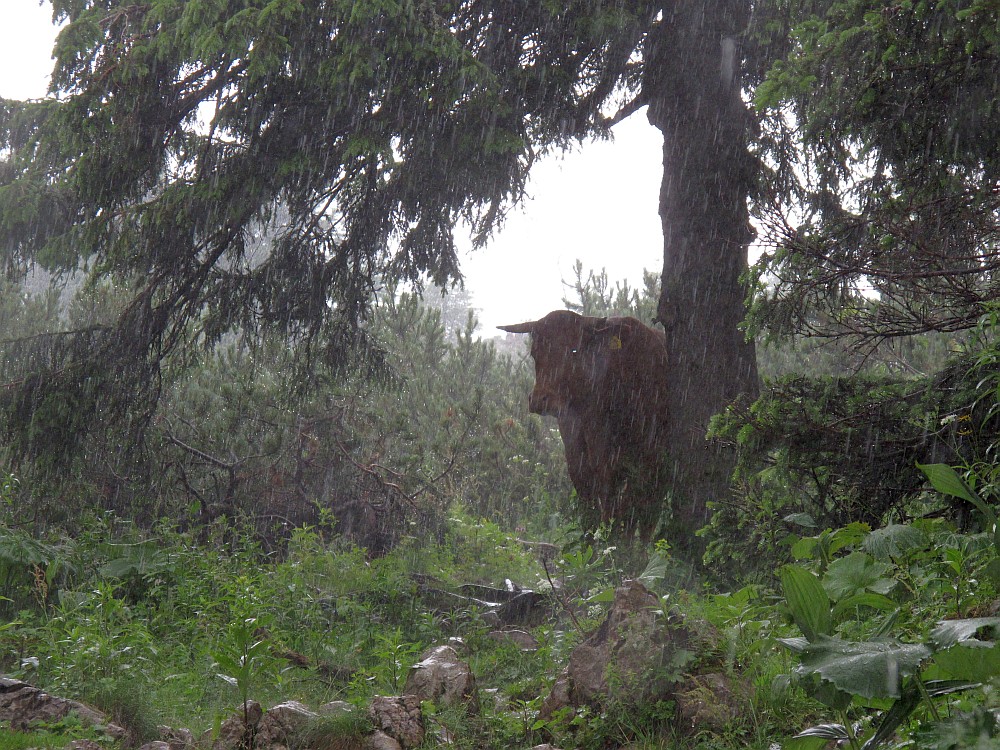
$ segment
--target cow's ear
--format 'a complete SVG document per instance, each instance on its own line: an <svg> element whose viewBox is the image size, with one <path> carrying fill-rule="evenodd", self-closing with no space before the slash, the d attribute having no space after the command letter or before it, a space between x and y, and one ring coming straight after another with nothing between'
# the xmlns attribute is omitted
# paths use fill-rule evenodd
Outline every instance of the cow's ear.
<svg viewBox="0 0 1000 750"><path fill-rule="evenodd" d="M627 344L628 336L627 326L623 325L623 319L619 318L606 318L601 320L601 325L596 328L595 333L597 334L600 345L603 350L613 352L620 351Z"/></svg>

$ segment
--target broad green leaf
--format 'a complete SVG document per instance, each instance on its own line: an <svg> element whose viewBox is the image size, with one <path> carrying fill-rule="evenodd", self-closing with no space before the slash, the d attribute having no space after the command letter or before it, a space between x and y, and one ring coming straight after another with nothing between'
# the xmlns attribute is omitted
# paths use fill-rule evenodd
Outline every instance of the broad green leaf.
<svg viewBox="0 0 1000 750"><path fill-rule="evenodd" d="M910 715L920 702L920 691L912 678L903 690L902 694L885 713L874 733L864 744L862 750L870 750L876 747L894 735L896 730Z"/></svg>
<svg viewBox="0 0 1000 750"><path fill-rule="evenodd" d="M881 577L891 568L888 564L877 561L869 555L862 552L855 552L833 561L829 566L822 582L824 588L833 600L839 600L845 596L862 592L886 580Z"/></svg>
<svg viewBox="0 0 1000 750"><path fill-rule="evenodd" d="M940 463L936 464L923 464L917 463L916 465L927 477L934 489L943 494L967 500L974 503L978 500L965 482L950 465Z"/></svg>
<svg viewBox="0 0 1000 750"><path fill-rule="evenodd" d="M854 695L839 688L831 682L821 679L818 675L814 675L811 682L803 682L802 686L811 698L836 711L846 710L852 703L854 699Z"/></svg>
<svg viewBox="0 0 1000 750"><path fill-rule="evenodd" d="M883 716L874 734L861 746L861 750L872 750L893 737L900 725L905 722L913 711L920 703L920 691L912 678L903 690L903 694ZM980 683L966 682L959 680L931 680L923 684L924 691L933 698L940 695L946 695L975 687ZM950 742L942 747L955 747Z"/></svg>
<svg viewBox="0 0 1000 750"><path fill-rule="evenodd" d="M980 498L957 473L954 468L946 464L932 464L928 465L917 463L917 467L927 475L933 487L940 493L966 500L977 508L983 515L990 527L993 527L994 531L1000 532L997 528L997 517L993 509Z"/></svg>
<svg viewBox="0 0 1000 750"><path fill-rule="evenodd" d="M789 739L781 744L782 750L821 750L828 745L829 739L821 736L813 735L807 735L803 733Z"/></svg>
<svg viewBox="0 0 1000 750"><path fill-rule="evenodd" d="M737 607L742 606L760 598L760 587L754 584L750 584L741 588L737 591L713 595L712 598L717 604Z"/></svg>
<svg viewBox="0 0 1000 750"><path fill-rule="evenodd" d="M610 603L614 601L615 590L612 586L601 590L588 597L586 601L593 604L606 603Z"/></svg>
<svg viewBox="0 0 1000 750"><path fill-rule="evenodd" d="M803 730L792 738L809 737L821 737L826 739L839 740L849 740L849 735L844 726L840 724L822 724Z"/></svg>
<svg viewBox="0 0 1000 750"><path fill-rule="evenodd" d="M781 638L775 639L780 643L785 646L794 653L803 653L809 647L809 643L808 639L795 637L796 638Z"/></svg>
<svg viewBox="0 0 1000 750"><path fill-rule="evenodd" d="M994 638L1000 628L1000 617L986 617L984 618L972 618L957 620L949 620L941 621L930 634L930 638L938 650L943 650L962 642L976 637L980 630L987 629L993 631Z"/></svg>
<svg viewBox="0 0 1000 750"><path fill-rule="evenodd" d="M1000 646L971 639L934 654L934 662L946 675L959 680L985 682L1000 674Z"/></svg>
<svg viewBox="0 0 1000 750"><path fill-rule="evenodd" d="M846 547L851 547L860 544L869 535L871 530L868 524L857 522L853 522L834 531L831 536L830 548L830 552L834 553Z"/></svg>
<svg viewBox="0 0 1000 750"><path fill-rule="evenodd" d="M987 578L996 586L1000 586L1000 557L993 557L980 571L980 575Z"/></svg>
<svg viewBox="0 0 1000 750"><path fill-rule="evenodd" d="M658 579L664 578L668 565L668 560L658 553L654 553L650 558L643 572L638 576L638 580L649 586Z"/></svg>
<svg viewBox="0 0 1000 750"><path fill-rule="evenodd" d="M822 637L816 642L810 644L801 657L801 663L796 672L803 675L816 674L842 691L868 698L889 697L900 697L901 678L919 671L921 663L931 655L931 650L923 644L907 644L892 640L857 642L845 641L838 638Z"/></svg>
<svg viewBox="0 0 1000 750"><path fill-rule="evenodd" d="M780 569L779 574L784 594L794 620L808 640L813 641L821 635L828 634L832 631L831 607L829 598L818 578L809 571L799 566L785 565Z"/></svg>
<svg viewBox="0 0 1000 750"><path fill-rule="evenodd" d="M790 514L782 519L784 522L798 525L802 527L813 529L818 527L813 517L809 514L804 512Z"/></svg>
<svg viewBox="0 0 1000 750"><path fill-rule="evenodd" d="M908 524L892 524L883 528L874 530L863 542L862 549L877 559L882 560L901 557L910 551L924 548L928 543L928 537L923 531Z"/></svg>
<svg viewBox="0 0 1000 750"><path fill-rule="evenodd" d="M46 565L57 553L57 549L34 539L26 534L15 531L1 531L0 536L0 561L16 566Z"/></svg>
<svg viewBox="0 0 1000 750"><path fill-rule="evenodd" d="M897 608L897 604L886 596L873 592L864 592L846 597L838 602L834 607L832 613L835 620L841 619L847 613L858 608L869 608L881 611L891 612Z"/></svg>
<svg viewBox="0 0 1000 750"><path fill-rule="evenodd" d="M805 560L810 559L814 556L814 552L819 543L816 537L804 537L795 542L792 546L790 551L793 559L800 560Z"/></svg>

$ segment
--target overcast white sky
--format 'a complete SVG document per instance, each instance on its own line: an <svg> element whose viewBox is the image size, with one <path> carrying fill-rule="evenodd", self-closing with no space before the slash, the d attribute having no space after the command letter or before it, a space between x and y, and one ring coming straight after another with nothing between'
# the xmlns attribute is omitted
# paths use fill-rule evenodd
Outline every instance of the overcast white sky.
<svg viewBox="0 0 1000 750"><path fill-rule="evenodd" d="M491 336L496 325L534 319L562 306L563 280L570 282L575 259L582 260L585 268L598 271L605 267L611 279L639 283L644 268L659 271L662 264L662 238L657 208L661 166L661 137L640 112L615 128L615 141L590 143L571 153L547 158L534 167L528 189L530 199L513 211L505 226L487 248L464 256L461 266L483 324L483 335ZM0 97L24 99L44 96L51 65L51 51L55 33L51 23L51 4L46 0L0 0Z"/></svg>

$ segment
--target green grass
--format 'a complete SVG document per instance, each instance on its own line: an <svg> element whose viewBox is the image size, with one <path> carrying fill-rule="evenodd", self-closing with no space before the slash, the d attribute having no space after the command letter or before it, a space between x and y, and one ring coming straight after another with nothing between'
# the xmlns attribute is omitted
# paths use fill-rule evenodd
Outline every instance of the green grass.
<svg viewBox="0 0 1000 750"><path fill-rule="evenodd" d="M676 590L668 557L650 583L661 597L664 614L694 634L680 671L695 668L726 674L745 691L745 713L722 729L690 733L671 725L673 703L603 706L539 723L537 711L575 644L602 621L608 591L628 575L617 552L575 546L550 576L566 582L546 621L531 630L541 646L535 652L521 652L512 644L494 640L477 608L447 594L466 582L500 586L507 577L529 587L547 578L539 563L498 527L455 513L443 544L411 539L381 559L368 559L360 549L305 529L297 532L281 555L265 555L250 542L203 546L176 532L165 532L144 548L150 554L142 565L121 562L122 545L109 545L97 532L73 540L74 565L55 577L42 607L23 605L0 633L0 668L55 695L90 702L128 730L130 746L155 738L157 724L191 729L197 737L236 713L244 695L267 706L295 699L315 709L332 700L346 700L360 708L351 717L319 720L300 740L302 750L350 750L367 728L363 710L372 695L399 693L409 667L425 648L461 635L480 690L481 713L471 716L459 709L424 708L429 733L447 733L456 748L526 748L547 740L564 747L603 748L611 744L648 748L764 748L814 724L835 719L793 679L798 660L776 640L800 635L778 590L756 585L728 593ZM0 748L59 747L91 731L69 723L26 732L0 732ZM906 629L939 617L949 590L925 588L907 602ZM897 571L902 580L934 571L941 544L912 552L913 564ZM860 612L843 621L849 632L865 632L880 622L878 612ZM956 710L974 710L983 700L965 694ZM863 721L873 710L858 704L847 715ZM977 606L972 588L963 606ZM981 584L984 598L993 590Z"/></svg>
<svg viewBox="0 0 1000 750"><path fill-rule="evenodd" d="M76 740L87 739L109 744L108 738L98 734L93 728L84 726L75 716L71 715L59 721L48 722L25 728L12 729L7 721L0 723L0 750L26 750L30 748L61 748Z"/></svg>

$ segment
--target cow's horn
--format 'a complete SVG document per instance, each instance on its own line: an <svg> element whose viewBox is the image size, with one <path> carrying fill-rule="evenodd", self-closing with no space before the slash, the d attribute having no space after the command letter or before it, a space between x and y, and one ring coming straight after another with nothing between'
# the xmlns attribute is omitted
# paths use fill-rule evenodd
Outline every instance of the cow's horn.
<svg viewBox="0 0 1000 750"><path fill-rule="evenodd" d="M497 326L498 329L513 333L532 333L538 323L536 321Z"/></svg>

